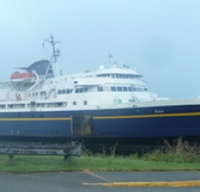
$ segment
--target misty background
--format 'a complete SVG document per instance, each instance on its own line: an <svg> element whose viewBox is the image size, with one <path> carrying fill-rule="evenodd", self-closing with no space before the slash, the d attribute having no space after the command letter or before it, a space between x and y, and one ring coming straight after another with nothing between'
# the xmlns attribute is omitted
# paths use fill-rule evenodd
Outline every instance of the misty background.
<svg viewBox="0 0 200 192"><path fill-rule="evenodd" d="M61 56L59 59L59 65L64 74L79 72L83 72L87 70L97 70L101 64L109 67L109 52L114 56L118 66L128 65L144 76L144 79L147 83L150 91L156 92L160 97L179 98L200 97L200 1L198 0L36 0L32 1L22 0L0 0L0 7L0 81L6 81L10 79L10 75L17 70L16 67L28 66L34 62L43 59L49 59L51 55L51 47L46 43L43 48L43 40L49 38L52 33L56 40L62 42L58 46L61 51Z"/></svg>

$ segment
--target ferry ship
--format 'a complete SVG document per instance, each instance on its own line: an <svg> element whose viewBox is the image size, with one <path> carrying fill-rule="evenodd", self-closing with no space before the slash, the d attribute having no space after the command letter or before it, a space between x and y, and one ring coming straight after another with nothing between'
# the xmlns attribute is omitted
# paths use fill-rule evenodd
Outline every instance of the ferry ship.
<svg viewBox="0 0 200 192"><path fill-rule="evenodd" d="M66 75L61 75L58 68L58 64L59 50L55 48L57 42L52 35L46 42L52 47L53 52L50 60L43 60L35 62L27 67L22 67L12 74L9 81L0 83L0 135L1 139L5 138L14 139L22 139L29 140L30 138L55 139L64 141L73 137L85 139L93 139L94 143L98 139L105 141L111 139L116 141L121 140L134 142L141 138L146 141L153 140L156 138L163 138L186 137L195 138L200 136L200 99L181 99L173 100L165 98L159 98L156 94L149 91L147 85L142 76L132 69L127 66L117 66L116 62L111 62L108 67L100 66L97 71L88 71L81 73ZM111 54L109 59L113 60Z"/></svg>

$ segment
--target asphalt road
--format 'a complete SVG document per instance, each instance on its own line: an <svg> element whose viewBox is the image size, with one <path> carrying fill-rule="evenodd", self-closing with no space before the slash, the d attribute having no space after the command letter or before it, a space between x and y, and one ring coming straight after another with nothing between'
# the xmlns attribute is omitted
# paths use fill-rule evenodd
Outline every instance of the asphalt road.
<svg viewBox="0 0 200 192"><path fill-rule="evenodd" d="M161 182L170 183L176 181L181 181L181 183L185 183L189 181L193 181L196 180L200 185L200 172L91 172L87 170L83 172L72 172L50 173L43 173L20 175L22 174L16 174L0 173L0 191L5 192L55 192L64 192L68 191L73 192L77 191L90 192L92 191L99 192L103 191L116 192L120 191L121 192L135 191L140 192L156 192L160 191L169 192L174 192L178 191L185 192L195 192L200 191L200 187L196 186L177 187L165 186L161 186L157 187L153 185ZM112 186L113 182L130 182L134 184L141 181L146 182L153 184L152 186L135 187L126 186L122 187L116 186ZM109 186L104 186L101 184L109 184Z"/></svg>

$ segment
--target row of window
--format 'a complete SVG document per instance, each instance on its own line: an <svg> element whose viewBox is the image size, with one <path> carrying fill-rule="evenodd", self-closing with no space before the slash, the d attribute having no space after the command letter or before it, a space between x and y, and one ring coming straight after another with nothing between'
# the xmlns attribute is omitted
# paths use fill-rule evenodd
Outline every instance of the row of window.
<svg viewBox="0 0 200 192"><path fill-rule="evenodd" d="M138 87L132 86L133 87L129 86L131 87L123 86L113 86L109 87L106 87L106 91L118 92L142 92L147 91L147 88L142 87ZM86 88L77 88L75 89L75 93L82 93L89 92L89 88L85 87ZM63 90L58 90L58 94L69 94L73 92L73 89L61 89ZM101 86L99 86L98 88L97 86L97 91L100 92L101 92L105 91L105 88Z"/></svg>
<svg viewBox="0 0 200 192"><path fill-rule="evenodd" d="M34 102L30 104L11 104L5 105L7 104L2 104L0 105L0 109L20 109L29 108L33 108L37 107L37 108L41 107L39 108L50 107L63 107L68 103L63 102L47 103L34 103Z"/></svg>
<svg viewBox="0 0 200 192"><path fill-rule="evenodd" d="M101 77L109 77L113 78L126 79L133 79L141 76L137 75L127 74L100 74L96 76Z"/></svg>
<svg viewBox="0 0 200 192"><path fill-rule="evenodd" d="M140 92L147 91L147 88L139 87L130 87L122 86L124 87L118 86L111 86L111 91L116 92L116 91L120 92L124 91L122 92Z"/></svg>
<svg viewBox="0 0 200 192"><path fill-rule="evenodd" d="M58 94L68 94L72 93L73 89L61 89L63 90L58 90Z"/></svg>

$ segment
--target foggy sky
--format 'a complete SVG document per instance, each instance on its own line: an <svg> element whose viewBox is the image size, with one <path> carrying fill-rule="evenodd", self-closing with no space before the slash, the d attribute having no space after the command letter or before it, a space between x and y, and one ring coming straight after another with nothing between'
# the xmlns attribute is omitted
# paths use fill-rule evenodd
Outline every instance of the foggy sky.
<svg viewBox="0 0 200 192"><path fill-rule="evenodd" d="M83 72L87 70L97 70L101 64L109 67L108 53L113 54L119 66L125 64L135 69L144 76L144 80L148 83L149 90L156 92L160 97L179 98L197 97L200 96L200 6L200 0L36 0L32 1L22 0L0 0L0 36L1 40L0 51L0 81L5 81L10 79L10 75L14 72L16 67L28 66L34 62L43 59L49 59L51 52L50 47L46 44L42 47L43 40L49 38L52 33L57 40L63 42L58 45L61 50L61 56L59 60L59 64L64 73Z"/></svg>

